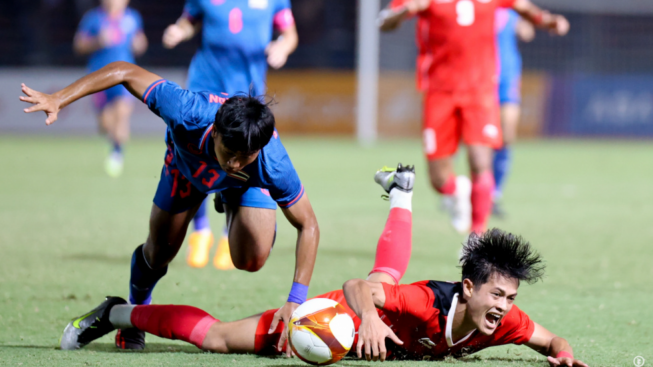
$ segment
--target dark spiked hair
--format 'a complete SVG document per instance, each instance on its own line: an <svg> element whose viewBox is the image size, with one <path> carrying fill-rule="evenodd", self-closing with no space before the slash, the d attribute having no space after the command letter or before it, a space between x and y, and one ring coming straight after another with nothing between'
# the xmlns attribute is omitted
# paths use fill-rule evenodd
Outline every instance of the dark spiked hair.
<svg viewBox="0 0 653 367"><path fill-rule="evenodd" d="M520 236L516 236L496 228L492 228L481 235L471 234L468 240L463 246L460 262L462 269L462 279L469 279L477 286L487 283L493 274L498 274L508 278L512 278L532 284L541 279L544 274L545 265L540 254L533 250L530 244Z"/></svg>
<svg viewBox="0 0 653 367"><path fill-rule="evenodd" d="M232 151L249 155L263 148L270 140L274 132L275 124L275 119L269 107L272 102L268 103L262 102L262 98L249 95L237 95L228 99L218 110L215 117L214 126L214 130L222 136L222 142L226 148Z"/></svg>

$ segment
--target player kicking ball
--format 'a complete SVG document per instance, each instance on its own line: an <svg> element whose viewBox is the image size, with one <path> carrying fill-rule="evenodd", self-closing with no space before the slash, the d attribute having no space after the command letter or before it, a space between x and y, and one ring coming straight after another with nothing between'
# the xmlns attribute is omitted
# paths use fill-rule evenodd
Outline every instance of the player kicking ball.
<svg viewBox="0 0 653 367"><path fill-rule="evenodd" d="M390 211L384 230L378 242L374 267L366 280L356 279L347 281L341 289L317 296L334 300L342 304L353 319L357 332L354 343L358 357L370 360L401 359L413 360L440 359L447 356L462 357L489 347L507 344L524 344L547 356L550 366L588 366L573 357L573 351L567 341L534 322L514 304L520 281L534 282L542 277L544 268L541 257L522 238L494 229L480 236L471 235L464 246L461 260L462 282L423 281L401 285L400 281L407 268L412 246L412 192L415 174L413 168L399 166L396 171L385 169L377 172L375 179L389 195ZM78 349L117 328L136 328L162 337L186 341L204 350L220 353L255 353L261 355L281 354L277 347L283 328L283 324L272 325L274 309L233 322L222 322L196 307L175 305L153 305L135 306L118 297L109 297L99 307L68 324L61 340L61 349Z"/></svg>
<svg viewBox="0 0 653 367"><path fill-rule="evenodd" d="M136 248L132 255L129 300L131 304L149 304L154 286L167 273L168 265L180 249L190 222L207 194L216 192L216 208L225 210L227 217L231 258L238 269L254 272L259 270L265 263L274 243L276 232L276 205L280 206L287 219L298 231L294 280L287 302L274 314L273 327L281 320L288 321L294 310L305 301L314 266L319 238L319 228L311 205L298 176L276 132L274 116L268 106L255 97L238 95L227 98L206 92L194 93L130 63L116 62L86 76L63 89L50 95L35 91L24 85L21 100L34 104L24 112L44 111L47 115L46 125L55 122L59 111L69 104L87 95L122 84L135 96L141 100L168 125L166 134L167 152L150 217L150 230L146 242ZM131 328L117 334L116 346L123 349L143 349L145 344L145 332Z"/></svg>

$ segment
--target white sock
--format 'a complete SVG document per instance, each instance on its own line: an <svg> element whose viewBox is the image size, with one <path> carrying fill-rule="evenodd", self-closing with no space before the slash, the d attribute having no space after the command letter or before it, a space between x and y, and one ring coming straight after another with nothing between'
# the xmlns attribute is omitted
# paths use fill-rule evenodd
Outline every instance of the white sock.
<svg viewBox="0 0 653 367"><path fill-rule="evenodd" d="M401 190L395 188L390 191L389 195L390 203L390 208L401 208L406 209L412 212L412 198L413 192L405 192Z"/></svg>
<svg viewBox="0 0 653 367"><path fill-rule="evenodd" d="M122 329L133 328L131 321L131 314L133 310L136 305L125 304L123 305L116 305L112 307L110 311L109 320L116 329Z"/></svg>

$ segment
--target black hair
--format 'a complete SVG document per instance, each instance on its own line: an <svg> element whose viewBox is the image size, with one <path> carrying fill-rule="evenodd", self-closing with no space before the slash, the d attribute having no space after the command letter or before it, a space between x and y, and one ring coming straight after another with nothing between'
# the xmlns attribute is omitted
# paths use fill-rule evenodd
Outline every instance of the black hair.
<svg viewBox="0 0 653 367"><path fill-rule="evenodd" d="M460 262L462 269L462 279L470 279L477 287L487 282L493 274L498 274L508 278L512 278L532 284L541 279L544 274L545 265L540 254L533 250L530 244L520 236L516 236L496 228L492 228L481 235L472 234L463 246Z"/></svg>
<svg viewBox="0 0 653 367"><path fill-rule="evenodd" d="M272 102L264 103L260 97L249 95L236 95L226 100L216 113L214 124L214 130L222 136L222 144L231 151L249 155L263 148L270 140L274 132L275 124L274 116L269 107Z"/></svg>

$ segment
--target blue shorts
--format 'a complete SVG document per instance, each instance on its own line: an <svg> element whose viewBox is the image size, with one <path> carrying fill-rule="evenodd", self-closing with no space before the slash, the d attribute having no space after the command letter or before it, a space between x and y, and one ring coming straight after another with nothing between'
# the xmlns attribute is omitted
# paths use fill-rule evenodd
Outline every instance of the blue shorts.
<svg viewBox="0 0 653 367"><path fill-rule="evenodd" d="M195 187L179 170L176 165L176 159L173 152L173 146L169 145L166 153L165 160L157 190L153 201L159 208L172 214L180 213L188 210L200 205L207 195ZM222 195L222 201L231 206L239 206L261 208L276 210L277 206L276 202L271 198L269 192L265 189L257 187L236 187L232 188L228 188L215 195Z"/></svg>
<svg viewBox="0 0 653 367"><path fill-rule="evenodd" d="M103 91L95 93L92 98L95 106L98 112L103 110L107 105L111 103L115 100L119 98L124 98L129 100L133 100L134 98L131 94L126 88L121 85L117 85L115 86Z"/></svg>
<svg viewBox="0 0 653 367"><path fill-rule="evenodd" d="M511 103L521 104L521 73L516 73L504 72L502 71L499 82L499 96L500 104Z"/></svg>

